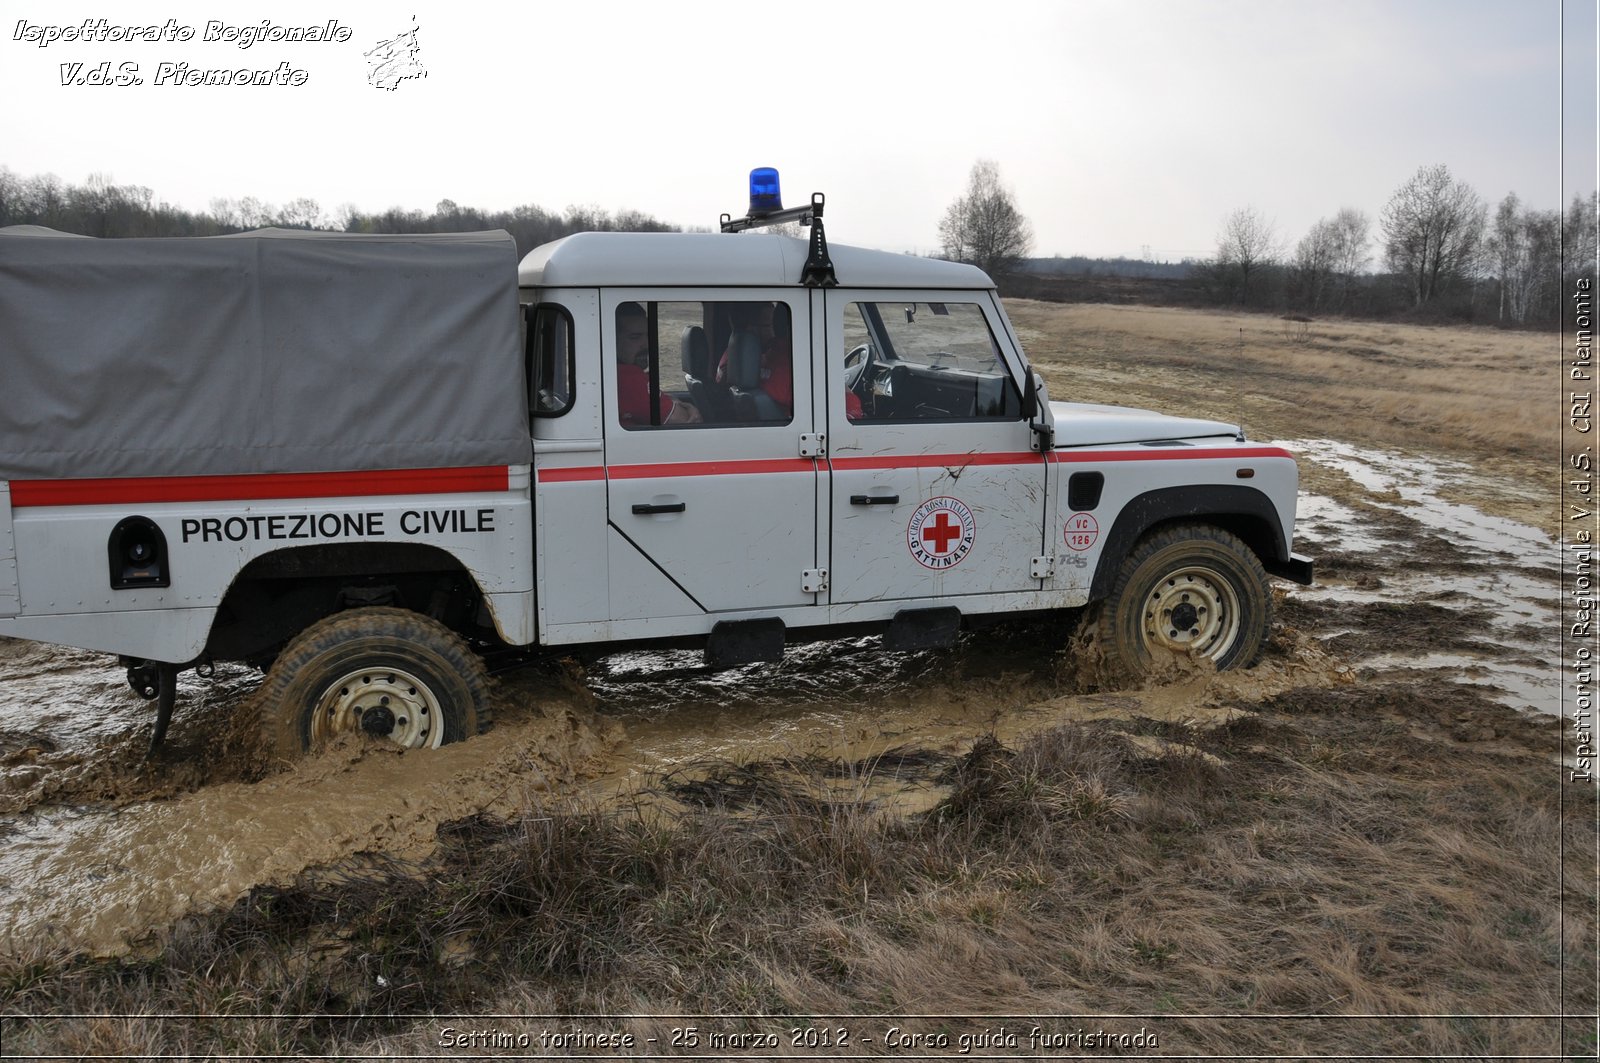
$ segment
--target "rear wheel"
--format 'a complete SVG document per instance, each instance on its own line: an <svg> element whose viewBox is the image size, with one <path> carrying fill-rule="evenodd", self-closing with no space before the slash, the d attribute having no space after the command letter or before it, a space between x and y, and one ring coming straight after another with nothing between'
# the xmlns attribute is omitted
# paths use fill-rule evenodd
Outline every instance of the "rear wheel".
<svg viewBox="0 0 1600 1063"><path fill-rule="evenodd" d="M1262 651L1270 626L1271 600L1268 578L1259 560L1237 536L1210 525L1177 525L1157 531L1139 543L1124 562L1111 594L1099 606L1100 629L1109 652L1134 675L1150 674L1179 661L1194 659L1210 661L1219 670L1252 665Z"/></svg>
<svg viewBox="0 0 1600 1063"><path fill-rule="evenodd" d="M406 748L434 748L469 737L487 726L489 719L488 682L482 662L458 636L433 619L401 609L372 606L331 616L306 629L277 657L260 691L263 733L269 756L286 762L345 733L362 732Z"/></svg>

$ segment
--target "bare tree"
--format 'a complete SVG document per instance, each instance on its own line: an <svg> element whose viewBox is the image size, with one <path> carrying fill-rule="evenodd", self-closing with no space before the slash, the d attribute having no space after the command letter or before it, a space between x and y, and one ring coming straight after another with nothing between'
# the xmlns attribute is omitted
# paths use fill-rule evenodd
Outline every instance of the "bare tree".
<svg viewBox="0 0 1600 1063"><path fill-rule="evenodd" d="M236 200L223 197L211 198L209 205L209 213L219 227L226 228L239 228L238 205Z"/></svg>
<svg viewBox="0 0 1600 1063"><path fill-rule="evenodd" d="M1300 303L1309 310L1316 311L1329 301L1334 279L1338 250L1339 232L1335 222L1321 218L1297 244L1292 265L1291 286Z"/></svg>
<svg viewBox="0 0 1600 1063"><path fill-rule="evenodd" d="M1425 166L1393 195L1381 217L1389 268L1407 279L1416 308L1424 307L1459 278L1472 274L1484 226L1485 206L1470 186L1453 178L1445 165Z"/></svg>
<svg viewBox="0 0 1600 1063"><path fill-rule="evenodd" d="M237 209L240 225L249 231L270 225L276 212L272 206L252 196L246 196L238 201Z"/></svg>
<svg viewBox="0 0 1600 1063"><path fill-rule="evenodd" d="M0 165L0 226L20 223L21 219L26 218L24 184L21 177L11 172L7 167Z"/></svg>
<svg viewBox="0 0 1600 1063"><path fill-rule="evenodd" d="M1485 242L1487 262L1499 281L1499 321L1512 323L1553 322L1559 313L1559 293L1561 265L1561 216L1559 211L1536 211L1523 208L1515 193L1509 193L1497 207L1493 225Z"/></svg>
<svg viewBox="0 0 1600 1063"><path fill-rule="evenodd" d="M1526 307L1520 280L1526 274L1528 249L1521 223L1518 196L1513 192L1507 194L1496 210L1493 228L1488 241L1488 252L1500 282L1500 293L1498 319L1504 322L1509 314L1513 321L1522 321Z"/></svg>
<svg viewBox="0 0 1600 1063"><path fill-rule="evenodd" d="M1239 302L1249 303L1252 284L1258 282L1262 272L1278 261L1281 251L1275 225L1252 207L1246 207L1235 211L1226 218L1218 238L1217 264L1225 276L1235 281Z"/></svg>
<svg viewBox="0 0 1600 1063"><path fill-rule="evenodd" d="M1588 276L1593 284L1597 264L1597 227L1600 217L1600 194L1591 192L1589 196L1574 195L1563 222L1563 272L1569 287L1579 276Z"/></svg>
<svg viewBox="0 0 1600 1063"><path fill-rule="evenodd" d="M998 165L991 160L979 159L972 168L966 193L951 204L939 226L940 239L947 258L977 265L992 276L1011 271L1033 246L1031 225L1018 210L1011 192L1001 182Z"/></svg>
<svg viewBox="0 0 1600 1063"><path fill-rule="evenodd" d="M68 193L68 200L77 213L86 235L105 237L111 235L108 224L117 191L109 175L99 172L89 174L84 185L71 188Z"/></svg>
<svg viewBox="0 0 1600 1063"><path fill-rule="evenodd" d="M36 176L27 183L26 194L34 203L34 210L39 224L51 227L59 226L63 222L68 191L61 179L54 174L47 174L42 176Z"/></svg>
<svg viewBox="0 0 1600 1063"><path fill-rule="evenodd" d="M1370 247L1370 220L1363 211L1344 206L1333 219L1334 235L1333 270L1338 283L1337 299L1333 305L1342 310L1348 303L1358 275L1364 271L1371 260Z"/></svg>
<svg viewBox="0 0 1600 1063"><path fill-rule="evenodd" d="M300 197L289 202L278 212L276 223L284 227L309 229L322 228L324 224L324 217L321 207L315 200L308 197Z"/></svg>

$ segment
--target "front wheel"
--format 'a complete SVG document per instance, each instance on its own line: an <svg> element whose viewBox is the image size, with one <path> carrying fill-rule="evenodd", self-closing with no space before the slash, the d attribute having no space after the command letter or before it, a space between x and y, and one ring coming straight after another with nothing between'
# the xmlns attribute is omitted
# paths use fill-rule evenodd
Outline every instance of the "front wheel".
<svg viewBox="0 0 1600 1063"><path fill-rule="evenodd" d="M260 691L263 734L269 756L286 762L345 733L360 731L408 749L433 748L477 734L489 721L488 680L481 661L459 637L433 619L401 609L372 606L336 614L309 627L277 657Z"/></svg>
<svg viewBox="0 0 1600 1063"><path fill-rule="evenodd" d="M1111 593L1099 606L1100 629L1112 655L1134 675L1148 675L1186 658L1210 661L1218 670L1253 665L1263 649L1270 626L1271 602L1268 578L1259 560L1237 536L1210 525L1176 525L1156 532L1140 542L1124 562Z"/></svg>

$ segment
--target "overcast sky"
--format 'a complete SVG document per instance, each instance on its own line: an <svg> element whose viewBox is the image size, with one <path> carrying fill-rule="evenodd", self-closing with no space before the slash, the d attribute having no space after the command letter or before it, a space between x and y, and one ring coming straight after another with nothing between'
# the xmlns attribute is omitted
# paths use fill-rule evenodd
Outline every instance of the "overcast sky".
<svg viewBox="0 0 1600 1063"><path fill-rule="evenodd" d="M1156 0L1097 2L813 0L803 3L718 2L479 5L465 2L81 3L0 0L0 165L23 177L51 173L75 185L98 173L194 211L216 198L316 199L331 216L339 207L432 209L442 198L487 209L583 204L640 210L677 225L706 225L744 210L748 169L777 166L789 205L825 191L831 240L899 250L935 251L938 221L979 157L994 159L1035 231L1035 254L1207 256L1227 212L1255 206L1291 245L1316 220L1351 205L1376 218L1395 188L1425 164L1444 163L1492 205L1514 190L1527 205L1550 209L1596 187L1596 0L1566 0L1548 0ZM111 24L192 26L192 42L36 42L25 27L77 25L101 17ZM258 27L263 16L284 27L337 22L351 32L344 43L206 43L207 21ZM304 70L305 84L243 87L155 85L161 62L203 68ZM422 77L374 88L363 52L416 26ZM62 64L137 64L142 86L62 85Z"/></svg>

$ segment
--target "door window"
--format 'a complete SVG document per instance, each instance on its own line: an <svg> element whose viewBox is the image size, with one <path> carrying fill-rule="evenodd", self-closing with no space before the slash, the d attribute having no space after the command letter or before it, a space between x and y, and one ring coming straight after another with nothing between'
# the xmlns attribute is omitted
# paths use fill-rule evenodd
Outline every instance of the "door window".
<svg viewBox="0 0 1600 1063"><path fill-rule="evenodd" d="M844 307L843 326L847 418L854 423L914 421L991 420L1008 421L1021 419L1021 399L979 303L957 302L853 302Z"/></svg>

